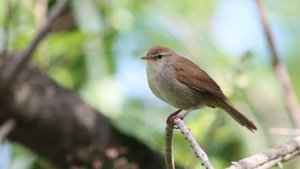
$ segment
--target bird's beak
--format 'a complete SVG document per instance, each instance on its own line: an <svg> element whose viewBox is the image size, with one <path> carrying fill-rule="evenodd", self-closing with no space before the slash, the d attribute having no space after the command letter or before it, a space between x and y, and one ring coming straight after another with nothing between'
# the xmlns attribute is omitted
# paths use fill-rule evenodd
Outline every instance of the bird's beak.
<svg viewBox="0 0 300 169"><path fill-rule="evenodd" d="M142 58L141 56L141 59L146 60L151 60L151 57L147 56L143 56Z"/></svg>

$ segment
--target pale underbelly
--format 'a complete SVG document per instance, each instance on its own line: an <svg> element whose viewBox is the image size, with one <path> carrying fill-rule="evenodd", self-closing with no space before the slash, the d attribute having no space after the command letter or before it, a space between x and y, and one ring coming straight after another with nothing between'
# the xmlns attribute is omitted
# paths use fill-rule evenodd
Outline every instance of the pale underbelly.
<svg viewBox="0 0 300 169"><path fill-rule="evenodd" d="M173 83L169 84L171 83L158 83L158 81L154 81L153 85L149 83L149 85L153 93L162 100L170 104L175 107L186 110L192 107L199 108L204 104L202 101L201 93L190 87L178 81L167 81Z"/></svg>

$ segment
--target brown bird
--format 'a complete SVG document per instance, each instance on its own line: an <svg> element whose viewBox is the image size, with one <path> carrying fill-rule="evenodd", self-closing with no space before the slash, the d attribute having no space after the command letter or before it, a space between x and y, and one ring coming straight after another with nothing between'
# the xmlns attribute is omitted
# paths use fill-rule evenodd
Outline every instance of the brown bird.
<svg viewBox="0 0 300 169"><path fill-rule="evenodd" d="M149 86L152 92L159 98L169 104L179 109L168 117L168 122L172 122L174 118L178 117L182 119L191 111L206 106L214 108L218 107L224 110L241 125L252 131L257 130L257 129L253 122L246 117L233 107L233 106L215 81L203 70L191 61L179 55L167 47L161 46L156 46L149 49L147 55L141 58L147 60L147 77ZM183 115L178 115L183 110L187 110Z"/></svg>

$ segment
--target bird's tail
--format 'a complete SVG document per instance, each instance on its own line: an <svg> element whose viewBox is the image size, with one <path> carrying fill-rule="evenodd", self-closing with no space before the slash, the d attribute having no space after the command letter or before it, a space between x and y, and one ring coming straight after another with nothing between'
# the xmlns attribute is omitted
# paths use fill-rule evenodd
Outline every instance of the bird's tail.
<svg viewBox="0 0 300 169"><path fill-rule="evenodd" d="M219 106L224 109L227 113L241 125L246 127L247 128L251 131L254 132L254 130L257 130L257 128L253 122L246 117L233 107L231 103L230 104L228 100L224 101L222 105Z"/></svg>

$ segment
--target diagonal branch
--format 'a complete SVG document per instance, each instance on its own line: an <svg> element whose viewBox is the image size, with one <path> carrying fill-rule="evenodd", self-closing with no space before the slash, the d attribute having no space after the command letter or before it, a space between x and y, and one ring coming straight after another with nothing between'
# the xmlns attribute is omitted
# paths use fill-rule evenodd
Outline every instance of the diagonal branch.
<svg viewBox="0 0 300 169"><path fill-rule="evenodd" d="M188 128L180 118L175 118L173 122L179 128L181 132L194 150L197 157L198 158L202 161L202 165L207 169L214 169L208 158L208 157L204 151L199 145L196 140L193 136ZM167 124L166 130L165 143L166 148L165 146L166 160L165 158L166 168L169 169L173 169L175 168L173 156L172 143L172 134L174 125Z"/></svg>
<svg viewBox="0 0 300 169"><path fill-rule="evenodd" d="M288 109L296 127L300 129L300 109L295 95L292 87L290 83L290 80L289 75L286 68L280 59L279 55L272 36L266 13L262 0L256 0L257 7L259 12L259 14L263 27L266 38L270 49L272 60L272 65L274 69L276 75L283 89Z"/></svg>
<svg viewBox="0 0 300 169"><path fill-rule="evenodd" d="M207 155L204 151L199 145L196 140L191 133L189 129L180 118L175 118L174 120L174 124L178 126L181 131L181 133L185 136L186 140L190 143L191 146L194 150L197 157L198 158L202 161L202 165L207 169L214 169L214 168L210 162Z"/></svg>
<svg viewBox="0 0 300 169"><path fill-rule="evenodd" d="M286 143L258 154L248 157L235 163L228 168L226 169L257 169L257 168L261 169L265 169L270 168L279 164L282 162L287 161L296 156L300 155L300 136L298 136L291 140Z"/></svg>
<svg viewBox="0 0 300 169"><path fill-rule="evenodd" d="M57 3L53 8L50 13L48 17L48 18L44 24L42 24L37 33L31 42L27 47L24 52L20 53L19 59L20 58L21 58L19 62L13 67L11 71L9 71L5 78L5 82L4 87L6 87L14 82L18 77L22 70L26 65L30 59L32 55L32 54L38 45L47 34L47 33L50 29L50 27L53 22L63 11L67 6L69 4L70 0L61 0L57 2Z"/></svg>

